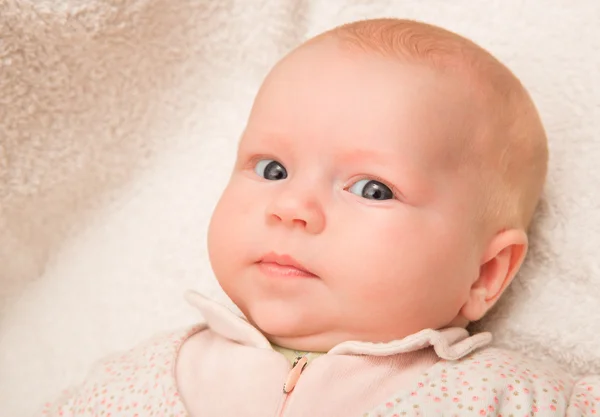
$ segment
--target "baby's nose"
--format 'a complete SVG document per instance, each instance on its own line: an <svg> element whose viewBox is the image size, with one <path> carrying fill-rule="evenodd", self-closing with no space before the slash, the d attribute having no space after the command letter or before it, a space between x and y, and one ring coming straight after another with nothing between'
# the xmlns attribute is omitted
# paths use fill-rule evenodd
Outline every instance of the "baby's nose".
<svg viewBox="0 0 600 417"><path fill-rule="evenodd" d="M278 194L267 208L267 220L273 223L278 223L290 227L297 227L302 228L312 234L318 234L324 229L326 221L323 208L321 204L315 196L308 190L305 192L290 191Z"/></svg>

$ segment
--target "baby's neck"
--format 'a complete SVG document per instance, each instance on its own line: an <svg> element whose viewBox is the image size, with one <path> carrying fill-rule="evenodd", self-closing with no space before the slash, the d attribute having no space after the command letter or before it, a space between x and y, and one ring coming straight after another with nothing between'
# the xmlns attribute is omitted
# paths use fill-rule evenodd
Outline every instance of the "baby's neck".
<svg viewBox="0 0 600 417"><path fill-rule="evenodd" d="M282 347L275 344L271 344L274 350L280 353L293 364L300 358L305 357L307 358L309 362L314 359L324 354L323 352L315 352L296 350Z"/></svg>

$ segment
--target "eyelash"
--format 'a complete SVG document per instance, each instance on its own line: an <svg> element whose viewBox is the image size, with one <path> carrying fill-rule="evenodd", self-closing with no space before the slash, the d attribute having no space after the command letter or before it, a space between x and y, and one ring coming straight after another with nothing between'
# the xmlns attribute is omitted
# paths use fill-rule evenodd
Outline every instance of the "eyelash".
<svg viewBox="0 0 600 417"><path fill-rule="evenodd" d="M267 159L271 159L280 162L284 167L285 165L279 159L274 157L275 156L264 154L257 154L259 155L255 155L250 158L246 160L242 167L245 170L253 170L256 165L260 160Z"/></svg>

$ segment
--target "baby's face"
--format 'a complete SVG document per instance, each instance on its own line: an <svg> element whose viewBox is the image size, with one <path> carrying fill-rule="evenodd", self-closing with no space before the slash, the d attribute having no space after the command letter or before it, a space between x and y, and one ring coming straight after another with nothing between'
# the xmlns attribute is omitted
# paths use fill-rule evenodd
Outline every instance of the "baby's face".
<svg viewBox="0 0 600 417"><path fill-rule="evenodd" d="M332 39L303 47L281 62L266 79L257 97L241 142L233 175L213 215L209 235L210 258L216 276L225 291L253 324L259 327L272 342L291 348L324 351L345 340L383 342L404 337L426 328L442 328L456 320L478 275L483 248L476 229L476 183L458 168L461 158L461 139L474 123L470 118L474 111L468 96L460 86L423 67L405 65L386 58L341 49Z"/></svg>

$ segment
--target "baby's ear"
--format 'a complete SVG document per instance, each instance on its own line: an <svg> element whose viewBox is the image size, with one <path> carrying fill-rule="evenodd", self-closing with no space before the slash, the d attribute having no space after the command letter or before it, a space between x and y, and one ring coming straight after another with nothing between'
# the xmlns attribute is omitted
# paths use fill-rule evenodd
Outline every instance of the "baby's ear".
<svg viewBox="0 0 600 417"><path fill-rule="evenodd" d="M525 231L517 229L510 229L497 234L488 245L481 262L479 277L471 287L468 300L461 309L461 315L469 321L476 321L482 318L486 313L497 301L512 281L524 261L528 246L528 239Z"/></svg>

